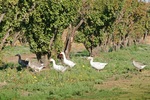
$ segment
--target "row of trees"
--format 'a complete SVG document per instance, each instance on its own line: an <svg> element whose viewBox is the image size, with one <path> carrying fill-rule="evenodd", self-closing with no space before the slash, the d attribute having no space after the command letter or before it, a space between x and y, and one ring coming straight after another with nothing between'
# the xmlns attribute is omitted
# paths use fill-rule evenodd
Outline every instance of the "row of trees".
<svg viewBox="0 0 150 100"><path fill-rule="evenodd" d="M37 59L40 60L44 57L46 63L49 58L53 54L57 55L57 53L63 50L68 56L70 52L72 43L75 39L75 41L83 43L91 55L95 54L100 51L107 51L116 50L129 45L136 43L141 42L141 39L145 39L145 37L149 34L150 24L150 7L148 3L141 2L138 0L68 0L9 0L2 0L0 3L0 34L0 50L2 50L6 41L11 41L12 46L18 39L25 40L29 43L30 50L37 55ZM65 29L68 29L67 35L65 43L62 43L62 34Z"/></svg>
<svg viewBox="0 0 150 100"><path fill-rule="evenodd" d="M80 27L80 31L77 36L76 40L79 42L84 43L85 46L92 56L91 54L96 55L97 52L102 51L109 52L107 51L117 50L124 47L142 42L150 32L149 33L150 27L150 4L147 4L143 2L138 2L138 0L112 0L114 1L110 1L94 2L92 10L88 11L88 12L85 23ZM103 4L103 6L99 5Z"/></svg>

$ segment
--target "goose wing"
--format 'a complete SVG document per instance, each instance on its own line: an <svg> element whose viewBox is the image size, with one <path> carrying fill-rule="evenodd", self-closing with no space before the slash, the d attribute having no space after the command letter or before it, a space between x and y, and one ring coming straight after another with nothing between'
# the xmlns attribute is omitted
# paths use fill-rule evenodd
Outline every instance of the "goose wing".
<svg viewBox="0 0 150 100"><path fill-rule="evenodd" d="M133 61L134 66L140 69L146 66L146 65L143 64L143 63L135 61Z"/></svg>
<svg viewBox="0 0 150 100"><path fill-rule="evenodd" d="M91 64L94 68L98 69L102 69L108 64L106 63L94 62L91 63Z"/></svg>
<svg viewBox="0 0 150 100"><path fill-rule="evenodd" d="M37 62L30 62L29 66L32 68L37 69L43 68L44 66L44 64Z"/></svg>
<svg viewBox="0 0 150 100"><path fill-rule="evenodd" d="M19 60L19 64L23 66L27 66L29 62L30 61L24 60Z"/></svg>
<svg viewBox="0 0 150 100"><path fill-rule="evenodd" d="M55 67L54 65L54 69L58 71L63 71L67 68L65 67L60 65L56 65Z"/></svg>
<svg viewBox="0 0 150 100"><path fill-rule="evenodd" d="M64 60L64 62L65 64L71 66L69 67L73 67L75 64L75 63L69 60Z"/></svg>

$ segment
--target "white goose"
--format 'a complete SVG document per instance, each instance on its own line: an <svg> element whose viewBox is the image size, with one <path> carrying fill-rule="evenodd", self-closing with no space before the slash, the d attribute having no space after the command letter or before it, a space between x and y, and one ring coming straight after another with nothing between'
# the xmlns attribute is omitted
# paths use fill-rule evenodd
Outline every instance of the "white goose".
<svg viewBox="0 0 150 100"><path fill-rule="evenodd" d="M33 62L29 61L28 66L36 72L40 72L44 67L44 64L42 63L37 62Z"/></svg>
<svg viewBox="0 0 150 100"><path fill-rule="evenodd" d="M67 59L66 58L65 53L63 52L59 53L63 55L63 61L64 63L72 68L73 67L76 65L75 63Z"/></svg>
<svg viewBox="0 0 150 100"><path fill-rule="evenodd" d="M97 62L93 62L93 57L88 57L87 59L91 60L90 61L91 66L99 71L100 70L104 68L108 63L103 63Z"/></svg>
<svg viewBox="0 0 150 100"><path fill-rule="evenodd" d="M53 68L58 71L65 72L67 68L67 67L62 66L60 65L56 65L55 60L51 58L50 61L53 62Z"/></svg>
<svg viewBox="0 0 150 100"><path fill-rule="evenodd" d="M142 71L143 68L147 66L148 65L145 65L141 63L134 60L132 62L135 67L140 71Z"/></svg>

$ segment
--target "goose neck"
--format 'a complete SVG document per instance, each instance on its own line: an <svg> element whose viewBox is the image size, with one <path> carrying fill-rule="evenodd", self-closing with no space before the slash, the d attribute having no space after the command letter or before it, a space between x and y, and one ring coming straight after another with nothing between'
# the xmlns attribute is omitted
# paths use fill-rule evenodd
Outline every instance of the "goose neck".
<svg viewBox="0 0 150 100"><path fill-rule="evenodd" d="M90 63L94 62L93 61L93 58L91 58Z"/></svg>
<svg viewBox="0 0 150 100"><path fill-rule="evenodd" d="M29 67L31 64L29 60L28 65Z"/></svg>
<svg viewBox="0 0 150 100"><path fill-rule="evenodd" d="M53 64L54 67L56 64L54 60L52 60Z"/></svg>
<svg viewBox="0 0 150 100"><path fill-rule="evenodd" d="M61 55L63 55L63 59L66 60L66 57L64 53Z"/></svg>
<svg viewBox="0 0 150 100"><path fill-rule="evenodd" d="M19 55L18 54L19 60L21 60L21 56Z"/></svg>

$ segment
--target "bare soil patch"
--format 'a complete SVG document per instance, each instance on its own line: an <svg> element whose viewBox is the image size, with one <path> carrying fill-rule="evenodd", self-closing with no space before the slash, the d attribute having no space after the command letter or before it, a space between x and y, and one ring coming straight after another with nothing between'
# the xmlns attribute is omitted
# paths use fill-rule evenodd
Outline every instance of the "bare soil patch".
<svg viewBox="0 0 150 100"><path fill-rule="evenodd" d="M13 63L17 63L18 61L18 57L14 55L14 56L5 57L3 58L3 62L8 63L6 62ZM25 59L23 60L28 59L36 59L36 55L34 54L22 54L21 57L21 59Z"/></svg>
<svg viewBox="0 0 150 100"><path fill-rule="evenodd" d="M145 41L146 44L150 44L150 36L147 36L146 40Z"/></svg>
<svg viewBox="0 0 150 100"><path fill-rule="evenodd" d="M2 87L8 84L4 81L5 82L0 82L0 87Z"/></svg>
<svg viewBox="0 0 150 100"><path fill-rule="evenodd" d="M83 44L81 43L73 43L72 46L71 52L80 52L84 50L86 50ZM8 63L6 62L11 63L17 63L18 61L18 57L14 55L15 56L4 56L3 58L3 62ZM24 60L27 59L36 59L36 55L32 53L28 54L21 54L21 58Z"/></svg>
<svg viewBox="0 0 150 100"><path fill-rule="evenodd" d="M81 43L73 43L72 46L71 52L80 52L86 50L85 46Z"/></svg>
<svg viewBox="0 0 150 100"><path fill-rule="evenodd" d="M136 73L132 74L131 73L127 75L129 76L127 77L122 76L124 75L118 76L119 75L115 76L114 76L108 79L104 82L101 84L99 84L95 85L96 88L100 90L103 89L109 90L114 88L118 88L129 93L130 94L125 94L120 96L122 97L126 97L132 94L133 96L136 95L136 96L138 95L139 96L143 94L141 93L146 93L150 91L150 71L148 70L146 70L141 72L134 74ZM116 78L117 76L117 80Z"/></svg>

